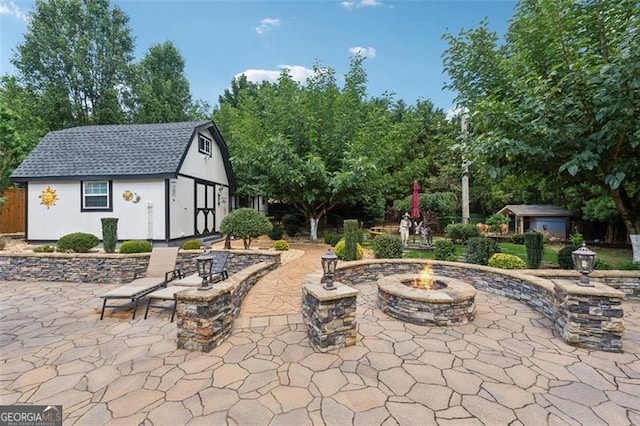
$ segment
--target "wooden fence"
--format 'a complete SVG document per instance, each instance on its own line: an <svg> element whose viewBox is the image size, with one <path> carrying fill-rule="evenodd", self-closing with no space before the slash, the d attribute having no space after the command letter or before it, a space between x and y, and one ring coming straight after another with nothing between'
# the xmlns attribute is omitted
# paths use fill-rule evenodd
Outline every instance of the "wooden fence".
<svg viewBox="0 0 640 426"><path fill-rule="evenodd" d="M21 233L25 232L25 190L21 188L9 188L4 191L5 203L0 208L0 233Z"/></svg>

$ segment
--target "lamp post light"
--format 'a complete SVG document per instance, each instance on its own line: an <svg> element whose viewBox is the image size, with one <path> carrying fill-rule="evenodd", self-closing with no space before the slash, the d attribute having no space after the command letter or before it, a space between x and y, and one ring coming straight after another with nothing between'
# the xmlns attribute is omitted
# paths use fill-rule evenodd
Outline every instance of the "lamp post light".
<svg viewBox="0 0 640 426"><path fill-rule="evenodd" d="M209 283L210 285L212 275L214 254L204 251L201 255L196 258L196 264L198 272L199 277L202 278L202 284L199 290L206 290L210 288Z"/></svg>
<svg viewBox="0 0 640 426"><path fill-rule="evenodd" d="M327 290L335 290L336 288L333 284L333 279L335 272L337 264L338 257L330 249L321 257L321 262L323 270L323 276L322 280L324 284L323 288Z"/></svg>
<svg viewBox="0 0 640 426"><path fill-rule="evenodd" d="M589 281L589 275L594 269L597 254L587 248L584 242L583 242L582 246L578 249L572 252L572 257L576 270L581 273L578 285L588 287L594 287Z"/></svg>

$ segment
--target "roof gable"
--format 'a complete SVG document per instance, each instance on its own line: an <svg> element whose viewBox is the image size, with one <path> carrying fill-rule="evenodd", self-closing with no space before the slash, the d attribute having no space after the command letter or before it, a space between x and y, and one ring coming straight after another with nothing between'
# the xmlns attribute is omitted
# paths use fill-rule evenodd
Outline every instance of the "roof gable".
<svg viewBox="0 0 640 426"><path fill-rule="evenodd" d="M15 181L43 180L51 178L74 179L121 177L133 178L152 177L168 177L176 175L194 134L197 130L208 129L219 138L218 145L225 147L223 154L229 162L225 144L215 126L211 121L126 125L103 125L76 127L48 133L13 173L10 177Z"/></svg>

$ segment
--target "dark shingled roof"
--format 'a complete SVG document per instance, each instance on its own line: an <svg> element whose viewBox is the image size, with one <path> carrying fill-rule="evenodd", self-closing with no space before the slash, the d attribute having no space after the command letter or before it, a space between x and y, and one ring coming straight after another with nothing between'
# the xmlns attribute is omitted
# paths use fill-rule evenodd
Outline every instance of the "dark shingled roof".
<svg viewBox="0 0 640 426"><path fill-rule="evenodd" d="M560 217L571 216L570 212L561 207L553 205L507 205L497 213L505 214L510 212L518 216L545 217Z"/></svg>
<svg viewBox="0 0 640 426"><path fill-rule="evenodd" d="M19 182L56 178L57 179L118 178L172 177L177 174L195 131L208 129L221 149L227 172L230 176L230 185L235 186L229 160L227 148L215 125L210 121L128 125L103 125L76 127L48 133L29 155L11 175L12 180Z"/></svg>

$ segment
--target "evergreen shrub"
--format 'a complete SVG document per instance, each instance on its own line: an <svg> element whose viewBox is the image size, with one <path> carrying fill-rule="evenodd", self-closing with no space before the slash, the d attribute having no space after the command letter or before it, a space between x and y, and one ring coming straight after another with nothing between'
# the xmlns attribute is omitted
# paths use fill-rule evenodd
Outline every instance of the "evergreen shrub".
<svg viewBox="0 0 640 426"><path fill-rule="evenodd" d="M335 234L330 232L324 235L324 243L333 245L332 242L335 237Z"/></svg>
<svg viewBox="0 0 640 426"><path fill-rule="evenodd" d="M596 259L595 266L594 264L594 269L599 270L609 270L613 269L611 265L606 261L602 259Z"/></svg>
<svg viewBox="0 0 640 426"><path fill-rule="evenodd" d="M515 234L511 236L511 242L515 244L525 245L524 244L524 234Z"/></svg>
<svg viewBox="0 0 640 426"><path fill-rule="evenodd" d="M359 240L361 236L358 229L358 221L353 219L349 219L344 221L344 228L345 238L344 236L345 244L345 260L356 260L357 250L357 245L359 245Z"/></svg>
<svg viewBox="0 0 640 426"><path fill-rule="evenodd" d="M628 261L621 263L618 267L619 270L640 270L640 263L639 263L632 261Z"/></svg>
<svg viewBox="0 0 640 426"><path fill-rule="evenodd" d="M268 233L269 238L274 241L281 240L284 233L284 230L282 226L278 225L273 225L272 229Z"/></svg>
<svg viewBox="0 0 640 426"><path fill-rule="evenodd" d="M102 233L103 243L103 248L106 253L114 253L115 251L117 240L117 230L118 218L101 218Z"/></svg>
<svg viewBox="0 0 640 426"><path fill-rule="evenodd" d="M387 234L381 234L374 239L373 244L373 250L376 258L380 259L385 258L402 258L403 250L401 239L397 235Z"/></svg>
<svg viewBox="0 0 640 426"><path fill-rule="evenodd" d="M505 269L523 269L527 266L524 260L517 256L504 253L495 253L490 257L488 262L488 266L496 268Z"/></svg>
<svg viewBox="0 0 640 426"><path fill-rule="evenodd" d="M576 245L569 245L559 250L557 254L557 262L559 266L563 269L570 270L575 268L574 263L572 257L572 252L578 249L580 247Z"/></svg>
<svg viewBox="0 0 640 426"><path fill-rule="evenodd" d="M151 242L144 240L127 240L122 243L120 247L120 253L124 254L141 253L146 253L152 251L152 246Z"/></svg>
<svg viewBox="0 0 640 426"><path fill-rule="evenodd" d="M290 249L289 245L287 241L281 239L276 241L273 244L273 249L277 251L286 251Z"/></svg>
<svg viewBox="0 0 640 426"><path fill-rule="evenodd" d="M85 253L98 245L99 241L98 237L92 234L86 233L78 232L65 235L57 241L57 251L66 252L70 251L80 253Z"/></svg>
<svg viewBox="0 0 640 426"><path fill-rule="evenodd" d="M467 262L482 265L488 265L489 258L496 253L500 253L501 250L497 242L493 239L485 237L474 237L467 240L467 246L465 255Z"/></svg>
<svg viewBox="0 0 640 426"><path fill-rule="evenodd" d="M454 244L464 244L468 239L481 236L475 225L469 224L455 223L457 224L450 224L445 227L445 234L447 238L451 239Z"/></svg>
<svg viewBox="0 0 640 426"><path fill-rule="evenodd" d="M341 260L346 260L346 245L345 240L343 237L335 246L334 251L337 257ZM356 258L352 260L361 260L363 257L363 249L361 245L357 243Z"/></svg>
<svg viewBox="0 0 640 426"><path fill-rule="evenodd" d="M457 261L457 258L455 254L455 246L452 240L444 239L435 241L434 246L434 256L436 260L453 261Z"/></svg>
<svg viewBox="0 0 640 426"><path fill-rule="evenodd" d="M183 251L184 250L199 250L202 244L199 239L191 239L186 241L185 241L182 246Z"/></svg>
<svg viewBox="0 0 640 426"><path fill-rule="evenodd" d="M538 269L540 267L542 260L544 244L544 236L542 233L534 232L530 232L525 234L524 240L526 249L527 257L527 264L528 268L534 269Z"/></svg>

